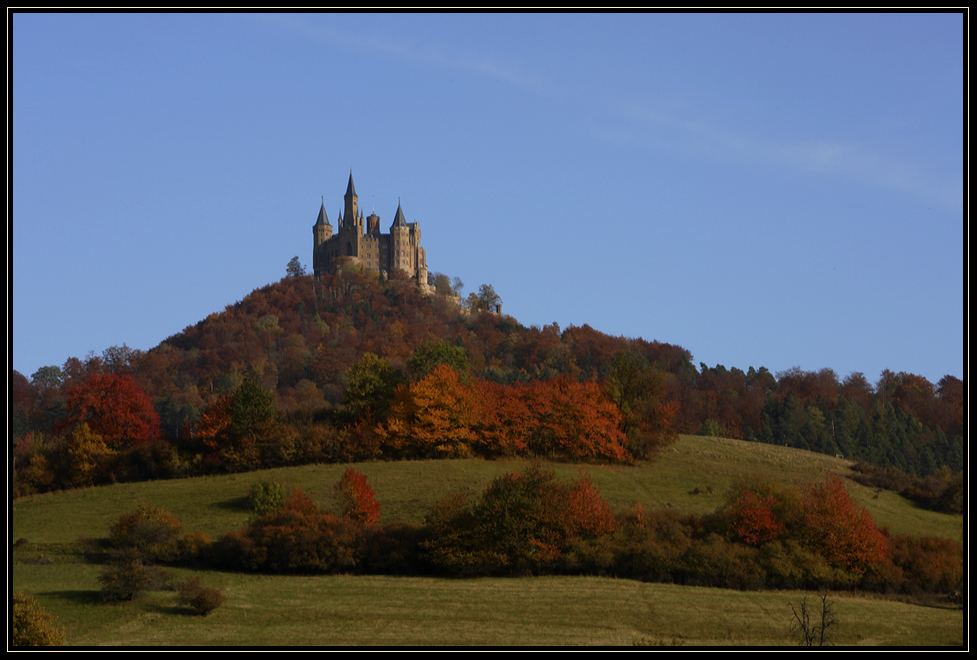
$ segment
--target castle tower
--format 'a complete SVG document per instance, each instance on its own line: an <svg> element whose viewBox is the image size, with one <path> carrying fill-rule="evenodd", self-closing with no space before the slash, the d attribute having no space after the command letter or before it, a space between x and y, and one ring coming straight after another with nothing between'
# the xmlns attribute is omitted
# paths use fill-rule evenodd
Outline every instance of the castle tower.
<svg viewBox="0 0 977 660"><path fill-rule="evenodd" d="M410 250L409 237L409 229L404 216L400 202L398 202L398 208L395 214L394 220L390 228L390 236L391 256L390 263L392 269L399 269L411 273L409 254Z"/></svg>
<svg viewBox="0 0 977 660"><path fill-rule="evenodd" d="M343 219L344 227L352 227L356 222L358 218L358 199L353 181L351 171L350 173L347 190L344 196L344 206Z"/></svg>

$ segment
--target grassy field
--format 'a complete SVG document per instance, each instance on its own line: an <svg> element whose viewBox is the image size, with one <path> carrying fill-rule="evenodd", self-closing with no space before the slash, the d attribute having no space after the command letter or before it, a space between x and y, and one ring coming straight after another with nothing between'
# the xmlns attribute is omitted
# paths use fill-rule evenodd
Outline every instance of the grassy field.
<svg viewBox="0 0 977 660"><path fill-rule="evenodd" d="M173 592L152 592L131 603L105 605L99 601L97 576L102 567L84 564L74 544L80 537L104 537L119 515L144 500L163 507L178 517L187 531L204 531L212 536L245 526L248 514L244 499L252 483L272 479L303 490L322 506L332 506L332 488L347 465L299 467L235 475L108 486L34 496L12 502L12 540L23 538L28 542L12 551L12 589L29 592L65 626L70 645L283 645L410 644L465 645L584 645L605 644L764 645L789 644L790 603L798 604L804 595L796 592L742 592L598 578L563 577L465 580L368 576L276 576L176 570L177 580L199 573L204 583L223 588L228 602L206 618L184 615L173 606ZM725 439L684 436L654 462L636 467L556 464L551 467L564 479L586 469L616 510L640 501L649 509L668 508L704 515L721 505L727 488L739 477L755 475L799 485L829 473L848 474L849 462L817 454ZM359 464L381 501L383 520L421 521L430 505L448 492L480 492L492 478L525 465L525 461L452 460ZM835 643L856 645L942 645L963 643L963 612L959 609L922 606L856 595L833 594L840 622ZM963 539L963 518L923 511L893 493L878 493L848 481L854 497L893 532Z"/></svg>

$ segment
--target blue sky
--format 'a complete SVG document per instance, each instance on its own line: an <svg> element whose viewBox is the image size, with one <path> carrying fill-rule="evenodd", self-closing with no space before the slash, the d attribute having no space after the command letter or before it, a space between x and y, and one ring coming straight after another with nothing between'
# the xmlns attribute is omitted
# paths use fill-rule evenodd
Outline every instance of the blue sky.
<svg viewBox="0 0 977 660"><path fill-rule="evenodd" d="M362 209L375 208L386 230L400 201L409 222L419 221L430 270L462 278L466 293L492 283L509 314L525 325L589 325L606 333L679 344L707 365L862 372L874 383L884 368L926 376L964 375L963 19L960 14L884 15L107 15L14 14L12 18L12 287L12 367L29 377L39 368L122 344L144 350L281 277L291 256L311 266L312 230L322 197L334 221L352 170Z"/></svg>

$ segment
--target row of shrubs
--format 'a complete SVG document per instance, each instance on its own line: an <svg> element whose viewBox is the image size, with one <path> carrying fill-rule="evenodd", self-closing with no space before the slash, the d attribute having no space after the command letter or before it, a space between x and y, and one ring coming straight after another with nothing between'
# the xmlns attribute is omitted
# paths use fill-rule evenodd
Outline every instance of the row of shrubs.
<svg viewBox="0 0 977 660"><path fill-rule="evenodd" d="M399 523L378 524L379 508L363 476L350 469L336 488L342 515L324 512L298 489L285 499L282 486L266 484L251 490L255 515L245 529L223 534L214 541L201 534L180 535L178 523L164 512L124 516L111 532L110 544L113 549L138 547L140 556L158 563L176 563L227 570L290 573L340 573L465 576L563 574L604 575L648 581L742 589L862 589L882 592L960 594L963 588L963 546L952 540L891 535L877 529L865 510L855 506L840 480L833 478L802 491L758 482L744 483L730 493L725 507L704 518L667 511L647 512L639 505L615 515L586 475L561 483L551 471L534 466L495 479L479 497L451 496L433 506L422 526Z"/></svg>
<svg viewBox="0 0 977 660"><path fill-rule="evenodd" d="M924 508L945 513L956 514L963 514L965 496L963 480L963 472L955 472L943 465L936 473L922 478L907 474L893 466L884 467L860 461L851 467L856 474L852 479L866 486L895 492Z"/></svg>

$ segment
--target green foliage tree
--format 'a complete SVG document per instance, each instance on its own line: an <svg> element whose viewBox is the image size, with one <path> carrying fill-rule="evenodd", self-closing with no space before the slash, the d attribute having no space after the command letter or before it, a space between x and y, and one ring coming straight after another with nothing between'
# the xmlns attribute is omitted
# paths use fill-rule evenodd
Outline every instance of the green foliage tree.
<svg viewBox="0 0 977 660"><path fill-rule="evenodd" d="M478 308L494 312L501 306L502 302L500 297L491 285L487 284L482 284L479 289L477 298L478 302Z"/></svg>
<svg viewBox="0 0 977 660"><path fill-rule="evenodd" d="M12 619L11 642L14 647L49 646L65 646L65 633L63 628L56 625L54 618L39 606L34 598L21 592L15 592L12 598Z"/></svg>
<svg viewBox="0 0 977 660"><path fill-rule="evenodd" d="M636 351L620 351L614 356L604 388L610 398L618 407L622 416L622 429L627 439L627 448L634 458L647 458L653 449L677 440L677 435L671 428L671 420L675 408L665 403L666 375L649 364L647 358Z"/></svg>
<svg viewBox="0 0 977 660"><path fill-rule="evenodd" d="M281 509L287 501L288 495L285 487L280 483L273 481L266 481L261 483L257 483L252 486L249 492L248 501L251 509L255 516L263 516Z"/></svg>
<svg viewBox="0 0 977 660"><path fill-rule="evenodd" d="M375 420L384 420L397 386L405 382L404 374L392 365L389 359L380 357L372 353L364 353L347 371L347 386L343 396L343 403L350 415L355 419L368 414Z"/></svg>
<svg viewBox="0 0 977 660"><path fill-rule="evenodd" d="M440 340L417 347L407 361L407 366L414 380L420 380L430 373L438 364L446 364L460 374L466 373L469 367L467 355L463 347L455 346L444 340Z"/></svg>
<svg viewBox="0 0 977 660"><path fill-rule="evenodd" d="M44 388L55 388L60 387L63 381L63 376L61 368L57 366L43 366L34 373L31 378L31 382L35 387Z"/></svg>
<svg viewBox="0 0 977 660"><path fill-rule="evenodd" d="M270 428L277 419L277 414L274 404L274 394L266 391L253 377L246 377L235 392L229 410L231 418L230 431L235 438L243 439L245 438L257 441L269 433Z"/></svg>
<svg viewBox="0 0 977 660"><path fill-rule="evenodd" d="M306 275L305 267L301 263L299 257L295 256L287 263L286 272L287 277L298 277Z"/></svg>

